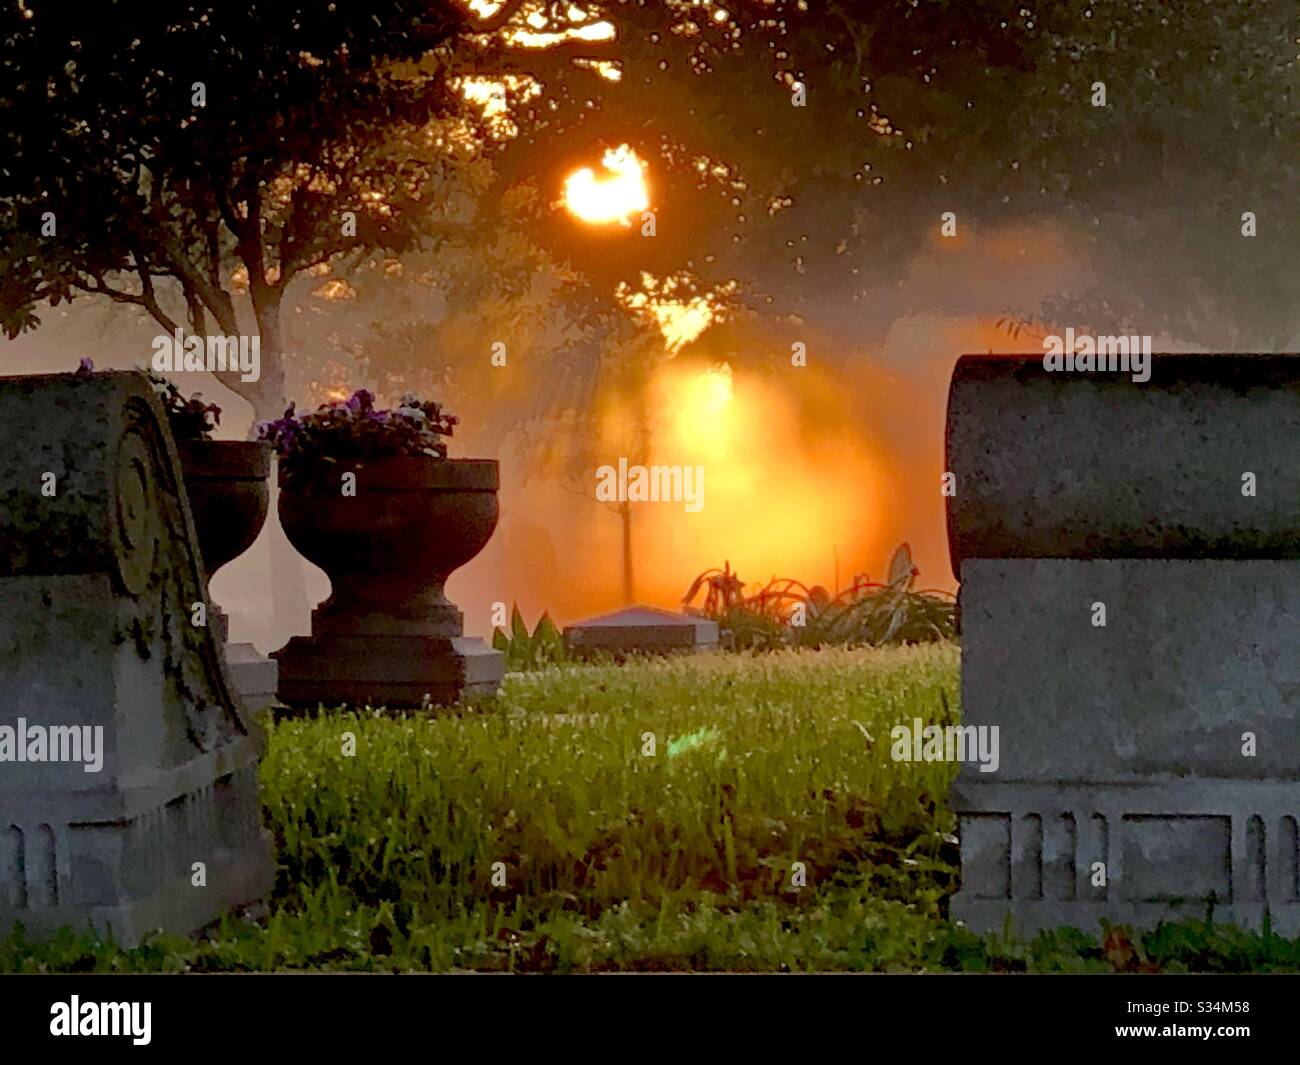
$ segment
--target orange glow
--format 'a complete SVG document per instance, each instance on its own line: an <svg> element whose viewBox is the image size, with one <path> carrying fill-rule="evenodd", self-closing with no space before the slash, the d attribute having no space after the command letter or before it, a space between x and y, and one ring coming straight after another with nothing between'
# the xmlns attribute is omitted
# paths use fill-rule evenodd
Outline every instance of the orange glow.
<svg viewBox="0 0 1300 1065"><path fill-rule="evenodd" d="M329 301L351 299L355 299L357 295L356 291L347 280L339 278L333 278L324 282L312 291L312 295L317 298Z"/></svg>
<svg viewBox="0 0 1300 1065"><path fill-rule="evenodd" d="M672 424L671 435L683 446L717 454L725 453L729 437L734 391L731 367L726 363L684 380L680 386L678 402L671 412Z"/></svg>
<svg viewBox="0 0 1300 1065"><path fill-rule="evenodd" d="M543 50L571 41L603 42L615 39L618 33L614 24L571 2L562 13L548 11L546 4L535 2L522 8L499 31L509 45L519 48ZM495 17L503 5L491 0L470 0L464 5L476 19L485 20Z"/></svg>
<svg viewBox="0 0 1300 1065"><path fill-rule="evenodd" d="M738 287L735 282L728 282L702 294L687 294L690 279L685 275L671 275L661 279L643 271L641 290L634 291L625 283L620 283L615 292L617 301L628 310L652 322L660 331L668 355L674 356L686 345L699 338L708 328L724 319L727 302L735 293Z"/></svg>
<svg viewBox="0 0 1300 1065"><path fill-rule="evenodd" d="M888 547L876 544L867 525L883 505L881 470L858 437L839 436L821 445L800 437L800 398L759 378L737 374L727 363L706 369L672 363L661 369L648 391L653 426L646 463L703 467L704 473L703 508L693 514L671 504L638 505L633 520L638 598L668 606L676 604L692 578L701 570L728 559L748 585L760 584L777 574L830 585L834 584L834 549L838 546L842 562L841 579L847 579L859 553L873 561ZM611 539L605 556L613 567L619 558L615 524L604 521L601 532Z"/></svg>
<svg viewBox="0 0 1300 1065"><path fill-rule="evenodd" d="M592 224L618 223L630 227L632 217L646 210L649 205L648 191L645 179L645 165L627 144L605 152L601 163L607 175L599 176L590 168L584 167L570 174L565 183L564 204L575 217Z"/></svg>
<svg viewBox="0 0 1300 1065"><path fill-rule="evenodd" d="M537 49L547 49L568 41L576 40L590 42L600 42L612 40L616 37L616 29L613 24L605 21L599 21L577 26L572 26L557 32L539 32L521 28L513 30L506 37L510 44L517 47Z"/></svg>
<svg viewBox="0 0 1300 1065"><path fill-rule="evenodd" d="M452 81L467 102L479 108L488 130L497 139L509 139L518 135L518 127L512 116L512 107L526 102L540 95L542 91L541 83L532 78L511 73L496 78L481 76L467 76Z"/></svg>

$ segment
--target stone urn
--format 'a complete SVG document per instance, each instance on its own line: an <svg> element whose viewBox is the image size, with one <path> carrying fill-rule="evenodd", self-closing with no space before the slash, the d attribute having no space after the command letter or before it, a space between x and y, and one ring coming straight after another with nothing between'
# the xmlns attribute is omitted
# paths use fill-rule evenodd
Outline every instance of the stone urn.
<svg viewBox="0 0 1300 1065"><path fill-rule="evenodd" d="M195 523L200 552L209 582L218 569L244 553L256 539L268 514L271 444L259 441L178 440L177 444L185 486ZM215 606L210 621L224 648L232 681L248 709L258 713L274 703L278 681L276 664L248 643L229 643L227 617Z"/></svg>
<svg viewBox="0 0 1300 1065"><path fill-rule="evenodd" d="M447 459L424 455L345 461L330 464L328 473L282 482L278 506L281 524L292 546L328 574L333 594L313 611L311 636L294 638L275 655L280 665L280 701L291 706L352 704L404 708L451 703L463 697L495 694L503 674L503 656L479 639L463 636L463 615L445 596L444 585L451 573L475 557L487 543L498 521L498 465L495 460Z"/></svg>
<svg viewBox="0 0 1300 1065"><path fill-rule="evenodd" d="M186 490L195 522L201 554L209 580L220 567L247 551L257 537L268 513L271 444L259 441L177 440Z"/></svg>

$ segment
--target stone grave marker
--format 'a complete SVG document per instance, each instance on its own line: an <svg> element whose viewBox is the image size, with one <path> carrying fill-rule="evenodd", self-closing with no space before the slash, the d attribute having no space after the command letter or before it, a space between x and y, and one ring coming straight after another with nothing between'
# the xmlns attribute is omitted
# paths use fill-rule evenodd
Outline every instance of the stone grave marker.
<svg viewBox="0 0 1300 1065"><path fill-rule="evenodd" d="M134 372L0 378L0 935L20 921L31 935L92 926L130 946L154 929L187 934L238 905L253 903L269 890L274 876L268 834L263 830L256 778L264 739L236 700L215 632L191 622L207 602L196 534L166 416L145 377Z"/></svg>
<svg viewBox="0 0 1300 1065"><path fill-rule="evenodd" d="M642 605L627 608L572 624L564 629L564 638L569 647L577 653L605 652L613 654L642 653L660 654L689 652L716 649L719 641L719 629L717 621Z"/></svg>
<svg viewBox="0 0 1300 1065"><path fill-rule="evenodd" d="M1148 383L1115 373L1047 373L1039 359L966 355L953 371L947 421L947 470L955 475L955 493L947 502L951 554L960 589L963 725L999 729L1000 758L994 773L964 760L951 795L960 823L961 885L951 912L977 930L1001 929L1008 915L1018 933L1069 925L1094 932L1100 919L1148 926L1162 919L1195 917L1259 928L1267 910L1278 933L1300 935L1300 869L1296 837L1300 803L1300 356L1155 356Z"/></svg>

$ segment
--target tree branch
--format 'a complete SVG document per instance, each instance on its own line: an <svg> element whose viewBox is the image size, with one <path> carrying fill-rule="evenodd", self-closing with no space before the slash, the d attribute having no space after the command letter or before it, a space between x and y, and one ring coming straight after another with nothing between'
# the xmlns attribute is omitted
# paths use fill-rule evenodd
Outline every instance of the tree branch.
<svg viewBox="0 0 1300 1065"><path fill-rule="evenodd" d="M206 318L202 301L192 287L182 281L182 286L187 306L191 330L196 336L202 336L207 334Z"/></svg>
<svg viewBox="0 0 1300 1065"><path fill-rule="evenodd" d="M546 85L547 79L544 73L548 68L553 72L561 70L567 73L582 71L590 77L600 77L597 73L576 65L573 61L581 59L593 62L609 61L622 55L620 42L617 37L604 40L567 39L544 48L533 49L521 56L520 52L491 49L475 53L467 61L450 60L447 68L449 76L479 75L498 76L509 74L532 77Z"/></svg>
<svg viewBox="0 0 1300 1065"><path fill-rule="evenodd" d="M190 212L204 232L206 253L215 272L212 278L208 278L171 233L170 215L160 200L162 185L155 176L150 183L145 215L149 220L148 228L138 233L139 242L150 249L152 258L160 259L165 270L152 269L137 249L132 252L139 268L163 276L171 276L180 282L191 307L190 318L194 320L192 298L197 296L207 307L227 334L238 333L232 299L220 285L218 260L211 259L215 255L219 256L217 222L210 223L195 211ZM151 284L145 286L152 296Z"/></svg>
<svg viewBox="0 0 1300 1065"><path fill-rule="evenodd" d="M170 333L174 333L179 325L164 312L154 296L152 284L148 285L144 294L138 295L109 287L101 276L91 275L90 282L75 280L71 282L71 286L91 294L106 296L115 302L144 307L157 322ZM148 277L147 269L142 275Z"/></svg>
<svg viewBox="0 0 1300 1065"><path fill-rule="evenodd" d="M251 167L245 174L243 182L248 218L243 233L237 233L239 256L248 270L250 291L256 303L262 290L276 287L267 282L265 268L265 255L260 230L261 195L257 177ZM280 283L285 282L282 271Z"/></svg>
<svg viewBox="0 0 1300 1065"><path fill-rule="evenodd" d="M210 310L225 333L232 335L238 333L238 324L234 317L233 302L223 289L212 284L194 265L172 239L164 237L160 241L160 248L165 257L171 273L180 282L188 297L190 293L196 294Z"/></svg>
<svg viewBox="0 0 1300 1065"><path fill-rule="evenodd" d="M299 228L298 224L302 214L302 194L305 184L299 184L291 191L289 210L282 227L278 247L278 258L281 281L287 283L287 279L295 275L298 269L296 245L301 246L302 242L295 240Z"/></svg>
<svg viewBox="0 0 1300 1065"><path fill-rule="evenodd" d="M213 185L218 209L225 224L237 241L243 240L245 224L239 217L228 194L226 187L221 183L218 176L213 175Z"/></svg>

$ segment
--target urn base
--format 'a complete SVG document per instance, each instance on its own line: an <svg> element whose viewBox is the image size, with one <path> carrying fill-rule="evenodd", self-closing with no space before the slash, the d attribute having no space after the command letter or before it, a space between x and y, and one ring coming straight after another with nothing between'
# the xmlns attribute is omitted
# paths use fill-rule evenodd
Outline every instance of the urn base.
<svg viewBox="0 0 1300 1065"><path fill-rule="evenodd" d="M223 649L229 676L244 707L252 715L260 715L275 705L277 697L278 669L276 662L257 651L251 643L229 641L229 618L220 607L214 605L211 617L214 631Z"/></svg>
<svg viewBox="0 0 1300 1065"><path fill-rule="evenodd" d="M254 715L260 715L275 705L278 685L278 668L276 662L258 652L251 643L225 643L224 650L232 680L246 708Z"/></svg>
<svg viewBox="0 0 1300 1065"><path fill-rule="evenodd" d="M405 708L450 704L464 698L489 697L497 693L504 673L504 656L477 637L364 633L348 635L327 632L295 637L273 655L279 666L278 701L292 708L334 707L340 705Z"/></svg>

